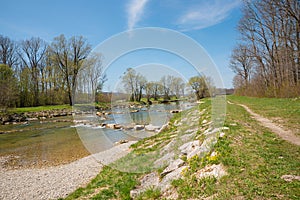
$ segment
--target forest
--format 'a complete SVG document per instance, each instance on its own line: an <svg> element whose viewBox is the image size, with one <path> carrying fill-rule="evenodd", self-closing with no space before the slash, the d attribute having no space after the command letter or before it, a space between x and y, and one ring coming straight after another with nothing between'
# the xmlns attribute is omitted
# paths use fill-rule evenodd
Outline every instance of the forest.
<svg viewBox="0 0 300 200"><path fill-rule="evenodd" d="M230 67L236 74L233 81L236 94L249 96L266 97L296 97L300 95L300 65L299 61L300 57L300 5L298 0L285 0L281 1L267 0L262 1L258 0L246 1L242 11L243 15L238 24L238 29L240 37L235 48L232 52L231 58Z"/></svg>
<svg viewBox="0 0 300 200"><path fill-rule="evenodd" d="M0 35L0 104L2 108L15 107L26 107L46 105L55 105L66 104L73 105L75 101L75 94L77 94L77 102L83 103L92 102L111 101L110 97L101 93L106 76L103 71L101 54L91 53L91 46L83 36L74 36L68 39L63 35L54 38L52 42L48 44L40 38L33 38L18 42L14 41L7 37ZM197 76L190 78L189 83L186 84L181 78L168 75L162 77L160 81L154 82L147 81L145 77L129 67L122 78L124 93L131 95L128 100L140 102L142 97L146 97L149 103L151 97L157 100L160 96L165 100L170 100L172 96L177 99L185 95L185 90L189 85L198 99L209 96L213 87L210 78L203 76Z"/></svg>
<svg viewBox="0 0 300 200"><path fill-rule="evenodd" d="M91 88L94 90L101 88L105 79L101 66L101 55L94 54L90 54L91 50L91 46L83 36L74 36L68 39L63 35L54 38L50 45L40 38L36 37L17 42L7 37L0 35L0 100L1 107L24 107L46 105L68 104L73 105L74 101L73 99L77 84L80 71L85 70L88 79L94 86L97 82L97 88Z"/></svg>

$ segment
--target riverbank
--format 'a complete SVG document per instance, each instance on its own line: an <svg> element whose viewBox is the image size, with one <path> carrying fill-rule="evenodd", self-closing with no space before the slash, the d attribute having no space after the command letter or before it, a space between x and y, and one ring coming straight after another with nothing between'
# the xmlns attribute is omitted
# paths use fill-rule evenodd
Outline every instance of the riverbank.
<svg viewBox="0 0 300 200"><path fill-rule="evenodd" d="M42 200L55 199L65 197L77 188L80 187L84 187L90 180L96 176L103 167L102 163L108 164L125 155L130 152L129 146L136 142L132 141L127 143L118 145L106 151L93 155L88 156L67 164L53 167L49 167L38 169L28 169L8 170L0 168L0 186L1 190L0 195L0 199L38 199ZM99 162L99 158L102 158L101 162Z"/></svg>
<svg viewBox="0 0 300 200"><path fill-rule="evenodd" d="M299 146L293 145L285 141L260 124L248 114L244 108L234 104L227 104L227 116L223 128L218 134L218 139L214 146L203 156L192 156L193 149L205 141L204 134L211 133L210 124L210 102L207 98L203 103L198 106L199 113L193 116L185 112L175 116L171 121L168 128L162 133L134 144L134 151L144 157L149 153L159 149L165 150L171 147L177 148L181 151L186 149L171 142L179 134L186 137L193 136L194 147L187 150L186 155L181 156L169 165L147 171L142 173L123 172L116 169L114 165L105 168L87 187L81 188L69 195L66 199L128 199L132 198L137 199L226 199L299 199L300 181L296 179L299 175L300 151ZM141 166L138 159L125 167ZM284 113L295 112L292 108L298 105L286 107ZM131 153L121 160L125 161L134 158ZM236 97L229 96L228 100L236 102ZM248 104L241 98L238 103ZM189 129L183 124L188 121ZM198 122L194 128L192 122ZM273 113L270 108L268 113ZM167 184L167 189L162 186ZM279 107L285 107L284 103ZM289 179L285 177L297 177ZM178 176L170 176L176 174Z"/></svg>

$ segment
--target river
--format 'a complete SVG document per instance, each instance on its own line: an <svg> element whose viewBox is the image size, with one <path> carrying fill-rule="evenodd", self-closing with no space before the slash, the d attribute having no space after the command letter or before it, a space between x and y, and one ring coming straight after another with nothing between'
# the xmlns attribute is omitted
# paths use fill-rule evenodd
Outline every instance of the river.
<svg viewBox="0 0 300 200"><path fill-rule="evenodd" d="M146 107L139 108L137 112L131 112L133 110L115 107L105 120L92 114L75 116L75 120L88 122L80 124L73 124L73 116L49 119L42 121L32 121L25 124L7 125L0 126L0 130L14 130L10 133L0 135L0 167L5 168L34 168L64 164L68 163L93 153L97 153L110 148L117 142L121 140L138 140L155 134L155 132L130 129L131 130L118 129L118 130L100 127L100 124L119 124L123 126L127 126L132 123L141 125L150 124L157 126L161 126L167 122L171 116L169 110L180 109L186 109L190 106L188 104L170 104L157 104Z"/></svg>

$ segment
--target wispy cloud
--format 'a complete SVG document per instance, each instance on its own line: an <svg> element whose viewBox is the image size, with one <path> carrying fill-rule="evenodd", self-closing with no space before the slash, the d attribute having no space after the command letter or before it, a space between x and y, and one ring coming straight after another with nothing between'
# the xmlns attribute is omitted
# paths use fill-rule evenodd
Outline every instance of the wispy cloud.
<svg viewBox="0 0 300 200"><path fill-rule="evenodd" d="M131 0L127 6L128 20L128 29L130 30L134 28L136 24L141 18L143 14L145 6L149 0Z"/></svg>
<svg viewBox="0 0 300 200"><path fill-rule="evenodd" d="M230 12L241 4L241 0L230 0L226 1L222 0L211 0L209 1L202 1L197 5L193 5L192 7L188 7L182 16L180 16L178 21L177 22L178 25L182 31L195 30L202 29L219 23L223 21L229 16Z"/></svg>

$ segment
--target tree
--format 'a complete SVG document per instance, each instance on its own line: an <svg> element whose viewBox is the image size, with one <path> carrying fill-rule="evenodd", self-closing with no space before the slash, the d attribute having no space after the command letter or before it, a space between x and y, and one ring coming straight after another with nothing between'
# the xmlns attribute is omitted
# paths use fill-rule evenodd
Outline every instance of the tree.
<svg viewBox="0 0 300 200"><path fill-rule="evenodd" d="M140 102L142 97L142 92L145 87L147 82L145 77L138 73L133 69L132 68L128 68L124 74L122 78L122 82L124 85L125 90L130 94L130 101L136 101Z"/></svg>
<svg viewBox="0 0 300 200"><path fill-rule="evenodd" d="M96 97L96 95L99 95L102 90L104 83L106 80L106 76L103 71L102 60L102 55L98 53L91 53L85 60L82 69L78 75L77 82L78 82L77 87L78 92L81 92L83 96L87 96L89 97L88 102L94 101ZM77 97L79 96L78 94Z"/></svg>
<svg viewBox="0 0 300 200"><path fill-rule="evenodd" d="M190 78L188 83L193 90L197 98L197 100L199 100L203 98L211 96L210 95L210 90L212 87L212 83L211 79L205 76L195 76Z"/></svg>
<svg viewBox="0 0 300 200"><path fill-rule="evenodd" d="M176 98L180 98L181 94L183 97L184 93L185 83L183 81L180 77L175 77L172 79L172 83L171 90L173 94L174 94Z"/></svg>
<svg viewBox="0 0 300 200"><path fill-rule="evenodd" d="M9 38L4 36L0 35L0 63L1 63L10 67L12 67L18 62L17 47L16 43Z"/></svg>
<svg viewBox="0 0 300 200"><path fill-rule="evenodd" d="M300 4L298 0L283 0L279 1L275 0L254 0L252 1L246 1L243 10L243 16L240 21L238 27L241 36L242 44L247 46L248 52L246 56L254 61L252 63L253 75L251 81L250 79L251 88L261 88L259 95L255 90L256 95L263 96L271 96L275 97L286 96L298 96L300 93L300 65L299 61L300 57Z"/></svg>
<svg viewBox="0 0 300 200"><path fill-rule="evenodd" d="M86 40L81 36L74 36L67 40L63 34L59 36L54 38L54 40L51 45L52 58L54 63L58 65L66 81L66 88L70 105L74 104L73 98L75 94L77 83L77 76L82 67L84 61L90 52L91 48L90 44L88 44Z"/></svg>
<svg viewBox="0 0 300 200"><path fill-rule="evenodd" d="M248 48L247 45L244 45L240 44L236 47L235 47L232 53L230 63L230 67L233 71L235 73L240 77L242 77L239 79L235 79L235 81L240 80L239 87L242 88L242 86L244 90L247 90L250 82L251 77L251 73L253 64L253 60L252 56L251 56Z"/></svg>
<svg viewBox="0 0 300 200"><path fill-rule="evenodd" d="M168 76L163 76L160 81L162 93L164 96L164 100L170 100L170 96L172 91L172 87L174 76L166 75Z"/></svg>
<svg viewBox="0 0 300 200"><path fill-rule="evenodd" d="M8 107L12 107L16 106L17 94L17 80L14 76L14 72L13 71L8 65L0 64L0 107L4 108L4 109Z"/></svg>
<svg viewBox="0 0 300 200"><path fill-rule="evenodd" d="M33 106L35 106L39 105L39 90L40 72L45 66L45 55L47 47L47 45L42 39L38 38L30 38L32 39L22 41L21 44L19 55L23 63L23 66L28 68L30 70L31 74L33 93L33 100L34 98Z"/></svg>

